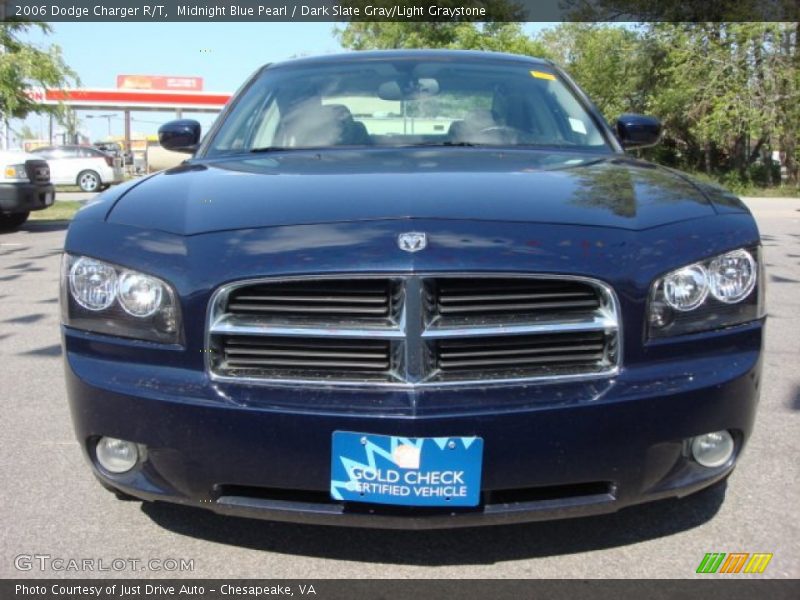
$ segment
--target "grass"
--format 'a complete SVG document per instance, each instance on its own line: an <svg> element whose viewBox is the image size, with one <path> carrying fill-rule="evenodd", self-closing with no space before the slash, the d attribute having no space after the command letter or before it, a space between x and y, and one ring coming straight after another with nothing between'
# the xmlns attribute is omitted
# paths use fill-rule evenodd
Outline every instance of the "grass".
<svg viewBox="0 0 800 600"><path fill-rule="evenodd" d="M741 197L768 197L772 198L779 197L797 198L800 197L800 187L792 185L787 185L783 184L771 187L766 187L752 183L744 183L733 180L726 181L722 178L713 177L703 172L695 171L684 171L697 180L720 186Z"/></svg>
<svg viewBox="0 0 800 600"><path fill-rule="evenodd" d="M800 188L788 186L781 186L779 187L766 188L756 187L745 188L737 195L749 197L764 197L773 198L777 197L800 198Z"/></svg>
<svg viewBox="0 0 800 600"><path fill-rule="evenodd" d="M75 213L83 206L84 202L74 201L56 201L54 205L46 209L31 212L29 220L42 221L58 221L71 220Z"/></svg>

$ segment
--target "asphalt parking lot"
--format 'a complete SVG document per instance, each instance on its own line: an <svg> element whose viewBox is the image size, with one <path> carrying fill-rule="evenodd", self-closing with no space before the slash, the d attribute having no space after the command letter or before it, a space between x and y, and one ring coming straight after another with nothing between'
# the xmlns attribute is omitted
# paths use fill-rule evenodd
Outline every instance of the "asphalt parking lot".
<svg viewBox="0 0 800 600"><path fill-rule="evenodd" d="M578 577L691 577L706 552L770 552L775 555L763 576L800 578L800 267L800 199L757 199L748 201L761 227L768 272L768 328L763 392L755 433L728 485L684 499L631 508L610 516L508 527L426 532L389 532L291 525L221 517L199 509L119 501L96 484L74 440L64 392L59 334L58 283L59 257L66 229L65 223L31 222L17 232L0 235L0 359L2 363L0 490L0 577L124 576L267 577L453 577L479 578ZM192 559L195 565L192 572L90 572L18 571L14 559L21 554L84 559Z"/></svg>

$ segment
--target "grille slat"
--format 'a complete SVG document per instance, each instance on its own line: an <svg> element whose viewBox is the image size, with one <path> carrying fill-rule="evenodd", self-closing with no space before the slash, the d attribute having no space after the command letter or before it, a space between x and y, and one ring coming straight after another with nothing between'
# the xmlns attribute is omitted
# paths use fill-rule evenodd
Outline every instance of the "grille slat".
<svg viewBox="0 0 800 600"><path fill-rule="evenodd" d="M386 306L382 306L373 308L369 307L339 306L335 305L319 306L295 304L264 304L256 303L248 304L237 302L229 304L229 310L234 313L241 312L245 312L262 314L269 313L306 314L317 314L366 315L387 315L387 310Z"/></svg>
<svg viewBox="0 0 800 600"><path fill-rule="evenodd" d="M557 354L564 351L572 352L587 351L602 352L603 348L602 340L599 344L552 346L539 348L535 347L529 348L511 349L476 351L469 352L457 351L449 351L441 348L439 355L442 360L490 356L521 356L533 354Z"/></svg>
<svg viewBox="0 0 800 600"><path fill-rule="evenodd" d="M540 300L544 299L567 298L593 299L594 295L590 292L551 292L549 293L505 293L470 295L461 295L456 297L444 296L439 299L442 304L461 302L507 301L524 300Z"/></svg>
<svg viewBox="0 0 800 600"><path fill-rule="evenodd" d="M226 348L226 357L249 356L280 357L287 356L308 357L331 358L354 358L358 359L371 358L370 356L366 356L362 353L357 353L330 351L326 352L316 351L289 350L283 349L268 349L256 348L258 349L238 348ZM379 352L377 356L379 360L382 356Z"/></svg>
<svg viewBox="0 0 800 600"><path fill-rule="evenodd" d="M385 304L385 299L382 295L360 296L321 296L317 297L308 295L303 296L297 295L296 296L288 295L283 296L277 295L238 295L238 300L242 302L246 301L265 302L273 301L284 302L313 303L342 303L346 304L350 303L355 304L359 303L372 304Z"/></svg>
<svg viewBox="0 0 800 600"><path fill-rule="evenodd" d="M599 283L570 278L417 275L413 274L379 278L320 278L243 284L220 296L210 312L210 365L214 374L236 379L320 381L325 384L371 382L421 386L529 380L553 376L598 376L614 372L619 358L619 317L613 292Z"/></svg>
<svg viewBox="0 0 800 600"><path fill-rule="evenodd" d="M567 302L541 302L519 303L476 303L468 305L449 306L445 303L440 303L439 312L443 317L452 314L465 314L469 313L482 314L498 311L503 312L522 312L548 310L550 309L569 310L584 308L593 309L597 304L595 299L587 300L575 300Z"/></svg>
<svg viewBox="0 0 800 600"><path fill-rule="evenodd" d="M603 354L601 353L582 355L561 355L538 357L529 357L512 360L498 359L492 359L453 361L440 360L439 365L442 370L484 367L489 367L518 368L523 366L540 365L555 363L563 364L580 362L581 363L594 363L602 359Z"/></svg>
<svg viewBox="0 0 800 600"><path fill-rule="evenodd" d="M564 341L565 334L550 335L546 334L540 334L533 336L503 336L503 346L510 348L518 347L529 348L540 346L550 346ZM500 337L498 336L471 338L467 337L451 340L445 339L440 342L440 347L446 349L454 347L462 351L476 349L487 352L487 342ZM569 343L598 342L598 332L579 332L570 332Z"/></svg>
<svg viewBox="0 0 800 600"><path fill-rule="evenodd" d="M375 343L368 340L356 340L350 339L339 341L335 339L322 339L311 342L305 339L298 339L289 337L271 338L244 337L240 338L230 337L226 340L226 347L232 349L239 347L250 349L266 348L271 349L285 349L289 351L311 349L316 352L321 348L334 350L367 351L373 350L377 347Z"/></svg>
<svg viewBox="0 0 800 600"><path fill-rule="evenodd" d="M272 360L250 359L238 358L240 359L228 359L226 362L228 366L233 368L240 367L255 366L267 368L276 367L290 367L313 368L338 369L362 369L377 370L381 371L387 369L389 365L388 361L380 362L352 361L322 361L278 359Z"/></svg>

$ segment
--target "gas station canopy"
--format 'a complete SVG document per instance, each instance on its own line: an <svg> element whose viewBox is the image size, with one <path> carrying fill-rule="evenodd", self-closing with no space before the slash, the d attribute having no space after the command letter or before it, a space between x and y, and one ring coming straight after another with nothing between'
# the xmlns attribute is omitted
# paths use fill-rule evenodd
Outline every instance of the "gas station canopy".
<svg viewBox="0 0 800 600"><path fill-rule="evenodd" d="M96 110L161 111L218 113L231 97L231 93L129 89L69 89L67 90L35 90L31 95L36 102L46 105L62 104L77 109Z"/></svg>

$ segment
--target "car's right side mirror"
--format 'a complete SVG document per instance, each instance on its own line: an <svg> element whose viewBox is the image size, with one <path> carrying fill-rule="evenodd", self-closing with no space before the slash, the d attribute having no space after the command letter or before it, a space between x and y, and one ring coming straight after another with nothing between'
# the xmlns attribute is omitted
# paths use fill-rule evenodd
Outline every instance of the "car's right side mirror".
<svg viewBox="0 0 800 600"><path fill-rule="evenodd" d="M178 152L191 153L195 152L199 143L201 134L201 125L197 121L188 119L181 119L168 122L161 126L158 131L158 137L160 145L165 149Z"/></svg>
<svg viewBox="0 0 800 600"><path fill-rule="evenodd" d="M661 122L655 117L637 114L623 114L616 120L616 131L620 141L624 148L642 148L655 145L659 142L662 130Z"/></svg>

